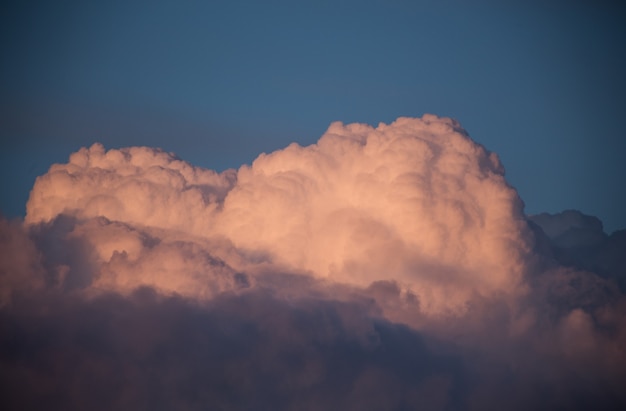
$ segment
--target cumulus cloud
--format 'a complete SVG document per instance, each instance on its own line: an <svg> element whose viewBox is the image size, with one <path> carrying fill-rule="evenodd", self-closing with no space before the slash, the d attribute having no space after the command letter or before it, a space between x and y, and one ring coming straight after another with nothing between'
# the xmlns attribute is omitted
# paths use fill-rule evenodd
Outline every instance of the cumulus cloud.
<svg viewBox="0 0 626 411"><path fill-rule="evenodd" d="M428 115L377 125L333 123L317 143L303 148L296 144L258 157L251 165L219 173L193 166L161 150L144 147L107 150L98 143L71 155L68 164L56 164L33 185L24 222L0 222L0 302L0 377L11 394L3 400L10 408L103 409L215 408L222 409L546 409L607 408L626 404L621 388L626 379L626 301L624 297L624 231L606 235L599 220L574 211L526 217L520 197L506 181L498 156L472 140L455 120Z"/></svg>
<svg viewBox="0 0 626 411"><path fill-rule="evenodd" d="M157 149L138 147L106 151L100 143L71 154L68 164L54 164L47 173L38 178L32 191L27 206L26 222L32 224L40 222L49 222L61 214L85 218L102 216L114 220L146 226L161 227L189 231L191 226L206 228L213 212L217 209L236 180L234 169L219 174L213 171L192 166L170 154Z"/></svg>
<svg viewBox="0 0 626 411"><path fill-rule="evenodd" d="M375 128L366 125L333 123L317 144L302 148L295 144L270 154L262 154L251 165L219 174L196 168L158 150L143 148L104 151L103 146L95 145L72 155L68 164L53 166L48 173L37 180L27 207L26 223L32 224L49 221L62 214L81 219L104 217L108 220L147 227L181 231L205 238L224 237L243 251L264 256L289 270L306 271L317 277L362 286L381 280L395 281L418 297L423 311L434 313L463 311L472 295L489 296L495 293L518 294L523 291L524 259L530 242L519 196L505 181L503 168L496 155L471 140L455 121L426 115L423 119L402 118L389 125L382 124ZM107 244L95 248L112 247L101 231L96 236ZM128 244L127 255L136 254L138 245Z"/></svg>
<svg viewBox="0 0 626 411"><path fill-rule="evenodd" d="M334 280L365 286L376 280L395 280L418 295L424 311L462 310L472 294L489 295L496 292L517 294L524 268L523 261L528 239L521 202L515 191L505 182L503 169L497 157L472 141L456 122L426 115L421 119L402 118L389 125L381 124L376 129L366 125L333 123L317 144L305 148L294 144L285 149L257 158L251 166L239 169L237 185L227 195L217 227L240 247L267 251L280 262Z"/></svg>

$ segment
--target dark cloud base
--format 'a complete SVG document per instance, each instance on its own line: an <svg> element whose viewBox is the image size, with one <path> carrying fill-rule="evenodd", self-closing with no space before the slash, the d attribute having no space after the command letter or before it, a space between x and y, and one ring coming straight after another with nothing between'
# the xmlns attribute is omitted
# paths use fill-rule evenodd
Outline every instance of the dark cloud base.
<svg viewBox="0 0 626 411"><path fill-rule="evenodd" d="M307 298L289 301L263 290L221 296L208 303L193 303L177 296L165 297L145 287L127 297L110 293L93 299L53 292L19 296L0 312L0 372L2 409L39 410L181 409L250 410L368 410L547 409L618 409L625 397L592 373L587 379L557 362L545 363L527 347L507 347L519 351L499 359L497 343L482 342L489 350L453 344L378 317L365 302ZM518 366L512 366L514 356Z"/></svg>
<svg viewBox="0 0 626 411"><path fill-rule="evenodd" d="M163 298L145 287L127 298L112 293L87 302L81 298L56 295L30 297L1 312L1 362L4 409L327 409L414 409L421 404L439 409L444 404L460 407L465 379L462 360L456 356L433 353L419 334L404 326L368 316L367 308L355 303L319 300L306 300L288 303L263 292L254 292L239 296L222 296L209 304L197 305L175 297Z"/></svg>

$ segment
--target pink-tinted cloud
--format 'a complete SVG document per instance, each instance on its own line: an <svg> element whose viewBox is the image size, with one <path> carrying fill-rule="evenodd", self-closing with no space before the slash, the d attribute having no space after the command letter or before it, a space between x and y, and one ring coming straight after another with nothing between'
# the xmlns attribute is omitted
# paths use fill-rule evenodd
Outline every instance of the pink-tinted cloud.
<svg viewBox="0 0 626 411"><path fill-rule="evenodd" d="M522 200L507 182L497 156L472 140L454 120L427 115L420 119L402 118L389 125L333 124L317 143L305 148L295 144L259 157L250 165L220 173L195 167L157 149L142 147L107 150L97 144L73 154L67 164L55 164L33 186L25 222L0 220L0 378L11 393L0 401L9 408L30 409L166 408L371 409L610 409L626 404L622 388L626 376L626 311L623 231L607 236L598 220L573 211L557 216L524 216Z"/></svg>
<svg viewBox="0 0 626 411"><path fill-rule="evenodd" d="M96 144L71 155L68 164L54 164L48 173L38 178L32 191L27 206L26 222L31 224L50 221L60 214L72 215L81 218L88 218L102 216L112 220L154 227L160 227L189 231L191 227L206 228L211 216L235 181L235 173L232 169L220 174L213 171L192 166L170 154L157 149L141 147L105 151L103 145Z"/></svg>
<svg viewBox="0 0 626 411"><path fill-rule="evenodd" d="M471 140L458 124L449 119L427 116L421 119L402 118L389 125L333 124L316 145L301 147L295 144L270 154L263 154L250 166L220 174L193 167L165 153L145 147L106 151L98 144L72 155L68 164L54 166L35 183L27 208L27 224L49 221L62 213L82 220L97 217L137 226L174 230L204 238L224 237L245 252L262 254L288 270L305 271L317 277L364 287L378 280L395 281L419 298L422 312L462 312L473 295L488 296L498 293L516 295L523 292L524 258L531 242L518 194L506 183L498 157ZM137 258L143 247L126 235L114 235L113 241L97 227L89 241L100 254L125 250L128 259ZM104 262L111 257L99 255Z"/></svg>
<svg viewBox="0 0 626 411"><path fill-rule="evenodd" d="M283 150L258 157L251 166L239 169L237 185L228 194L216 227L240 247L268 251L277 261L331 280L366 286L376 280L395 280L419 296L424 311L462 310L472 294L517 293L522 289L523 260L529 240L521 202L514 189L507 185L498 157L472 141L455 121L426 115L423 119L401 118L389 125L381 124L376 129L367 125L334 123L315 146L303 147L293 144Z"/></svg>

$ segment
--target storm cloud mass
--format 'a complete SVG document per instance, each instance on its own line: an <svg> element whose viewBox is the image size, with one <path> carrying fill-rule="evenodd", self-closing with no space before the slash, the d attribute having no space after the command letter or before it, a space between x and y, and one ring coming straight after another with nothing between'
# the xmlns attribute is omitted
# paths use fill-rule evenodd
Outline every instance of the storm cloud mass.
<svg viewBox="0 0 626 411"><path fill-rule="evenodd" d="M251 165L219 173L193 166L159 149L141 147L107 150L99 143L71 155L68 164L55 164L33 186L24 222L2 220L0 230L0 371L3 409L234 409L336 410L577 409L613 409L626 406L626 357L626 231L605 234L600 220L573 210L556 215L525 216L523 202L507 182L498 156L473 141L456 121L427 114L421 118L400 118L390 125L332 124L316 144L304 148L296 144L257 158Z"/></svg>

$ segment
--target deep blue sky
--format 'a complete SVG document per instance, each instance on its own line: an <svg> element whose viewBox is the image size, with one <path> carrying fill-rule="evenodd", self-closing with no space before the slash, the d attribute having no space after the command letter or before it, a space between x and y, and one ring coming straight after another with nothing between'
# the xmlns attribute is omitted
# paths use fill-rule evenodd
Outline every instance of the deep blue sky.
<svg viewBox="0 0 626 411"><path fill-rule="evenodd" d="M527 213L556 212L570 207L601 217L608 231L626 227L625 136L622 125L626 108L626 14L611 2L521 1L517 2L413 1L200 1L194 2L172 1L22 1L1 3L0 24L2 58L0 69L1 211L8 216L22 215L33 180L54 162L64 162L72 151L100 140L107 148L135 145L159 146L196 165L219 170L251 162L261 151L272 151L294 141L304 145L314 143L332 121L387 123L400 116L443 115L458 119L474 139L501 155L509 180L524 198Z"/></svg>

